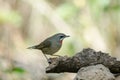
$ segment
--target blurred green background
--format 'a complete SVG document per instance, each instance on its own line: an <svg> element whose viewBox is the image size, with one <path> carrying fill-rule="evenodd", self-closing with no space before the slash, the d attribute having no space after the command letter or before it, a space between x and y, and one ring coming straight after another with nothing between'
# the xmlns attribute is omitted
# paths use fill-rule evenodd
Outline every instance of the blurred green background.
<svg viewBox="0 0 120 80"><path fill-rule="evenodd" d="M37 44L41 42L48 37L52 35L57 33L61 33L61 32L71 36L71 37L64 40L63 45L59 52L55 53L58 55L66 56L72 56L76 53L80 51L84 48L88 48L89 47L94 49L97 51L101 51L105 52L110 53L110 55L114 56L120 59L120 0L0 0L0 80L51 80L72 80L74 76L74 74L68 74L66 73L65 75L61 74L52 75L52 79L50 75L46 75L45 72L45 67L48 65L41 51L35 50L27 50L26 48L33 45ZM58 79L54 78L53 76L57 76L60 78Z"/></svg>

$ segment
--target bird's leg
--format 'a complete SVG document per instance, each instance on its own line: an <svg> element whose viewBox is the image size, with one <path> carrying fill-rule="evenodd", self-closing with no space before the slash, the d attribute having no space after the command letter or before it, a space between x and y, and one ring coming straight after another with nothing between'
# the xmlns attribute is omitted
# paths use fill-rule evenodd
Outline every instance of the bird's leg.
<svg viewBox="0 0 120 80"><path fill-rule="evenodd" d="M46 58L48 63L52 63L51 62L44 53L45 58Z"/></svg>

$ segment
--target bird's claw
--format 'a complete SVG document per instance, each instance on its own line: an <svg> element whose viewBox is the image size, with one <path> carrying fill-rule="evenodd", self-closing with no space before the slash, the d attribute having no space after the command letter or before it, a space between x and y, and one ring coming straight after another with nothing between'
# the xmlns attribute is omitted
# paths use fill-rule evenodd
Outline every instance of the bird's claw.
<svg viewBox="0 0 120 80"><path fill-rule="evenodd" d="M52 61L49 59L47 60L50 65Z"/></svg>

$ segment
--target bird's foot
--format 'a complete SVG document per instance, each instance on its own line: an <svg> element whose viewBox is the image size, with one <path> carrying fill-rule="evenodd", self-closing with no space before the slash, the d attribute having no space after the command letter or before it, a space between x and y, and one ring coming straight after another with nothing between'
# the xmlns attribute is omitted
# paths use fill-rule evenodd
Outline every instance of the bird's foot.
<svg viewBox="0 0 120 80"><path fill-rule="evenodd" d="M50 65L52 61L49 59L47 60Z"/></svg>

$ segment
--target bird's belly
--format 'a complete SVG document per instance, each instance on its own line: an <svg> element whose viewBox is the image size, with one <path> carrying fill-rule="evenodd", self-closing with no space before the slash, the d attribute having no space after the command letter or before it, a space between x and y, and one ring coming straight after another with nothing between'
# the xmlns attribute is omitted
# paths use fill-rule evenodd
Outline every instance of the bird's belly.
<svg viewBox="0 0 120 80"><path fill-rule="evenodd" d="M45 54L52 55L57 52L60 48L61 47L54 47L50 48L45 48L41 51Z"/></svg>

